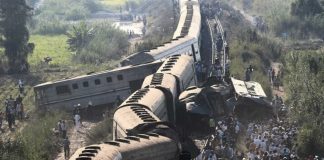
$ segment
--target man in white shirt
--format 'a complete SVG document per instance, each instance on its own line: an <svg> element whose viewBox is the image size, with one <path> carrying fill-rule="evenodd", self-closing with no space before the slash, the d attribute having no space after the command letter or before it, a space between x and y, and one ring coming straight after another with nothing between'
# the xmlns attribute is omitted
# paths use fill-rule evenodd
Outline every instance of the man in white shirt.
<svg viewBox="0 0 324 160"><path fill-rule="evenodd" d="M235 129L235 133L238 134L240 129L239 125L237 124L236 123Z"/></svg>
<svg viewBox="0 0 324 160"><path fill-rule="evenodd" d="M251 149L247 154L248 159L250 160L254 160L255 159L255 155Z"/></svg>
<svg viewBox="0 0 324 160"><path fill-rule="evenodd" d="M255 141L253 143L257 145L255 146L259 146L261 143L261 136L257 136L259 137L253 140Z"/></svg>
<svg viewBox="0 0 324 160"><path fill-rule="evenodd" d="M79 131L81 125L80 120L81 119L79 114L77 113L74 117L75 122L76 126L76 130Z"/></svg>
<svg viewBox="0 0 324 160"><path fill-rule="evenodd" d="M63 120L61 124L62 133L62 137L65 138L66 138L67 131L67 127L64 120Z"/></svg>

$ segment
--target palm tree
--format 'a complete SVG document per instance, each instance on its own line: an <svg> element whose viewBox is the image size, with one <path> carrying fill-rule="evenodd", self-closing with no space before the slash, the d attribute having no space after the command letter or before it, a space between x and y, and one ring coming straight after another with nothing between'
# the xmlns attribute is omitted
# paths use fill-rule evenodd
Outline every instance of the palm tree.
<svg viewBox="0 0 324 160"><path fill-rule="evenodd" d="M93 37L94 35L94 29L89 27L86 23L82 22L77 26L73 26L71 31L67 32L67 34L66 34L68 37L67 43L69 46L69 50L78 54L81 52L84 47L86 47Z"/></svg>

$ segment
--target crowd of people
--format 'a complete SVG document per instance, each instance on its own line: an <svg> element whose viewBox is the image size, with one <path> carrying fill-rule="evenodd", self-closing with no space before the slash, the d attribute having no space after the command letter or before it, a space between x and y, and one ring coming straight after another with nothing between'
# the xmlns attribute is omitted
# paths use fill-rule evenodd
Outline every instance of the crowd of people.
<svg viewBox="0 0 324 160"><path fill-rule="evenodd" d="M55 128L53 128L53 131L55 135L61 138L61 143L63 148L64 154L65 159L69 158L70 154L70 141L67 134L68 128L68 122L67 124L66 120L59 120ZM78 105L74 105L74 107L72 115L73 123L75 126L76 131L79 132L82 124L81 121L81 106L79 103Z"/></svg>
<svg viewBox="0 0 324 160"><path fill-rule="evenodd" d="M224 159L236 159L240 160L244 159L253 160L265 160L294 159L298 159L297 152L297 144L294 144L298 131L296 124L291 124L282 120L281 121L273 120L255 123L249 123L247 129L242 129L243 127L241 123L234 118L230 116L224 120L220 121L216 124L215 131L208 139L206 142L206 144L201 153L195 160L216 160L220 158ZM243 146L236 144L239 142L237 140L239 136L243 136L245 138Z"/></svg>
<svg viewBox="0 0 324 160"><path fill-rule="evenodd" d="M16 119L18 119L21 121L25 118L24 107L23 101L24 87L22 80L20 80L19 79L18 84L19 95L14 99L12 95L9 95L9 98L6 98L4 103L5 109L3 113L1 110L0 115L0 130L3 131L2 124L3 126L3 121L6 120L8 124L9 129L11 130L14 128L12 127L16 125Z"/></svg>
<svg viewBox="0 0 324 160"><path fill-rule="evenodd" d="M64 156L66 160L69 157L70 153L70 142L67 135L67 124L65 120L59 120L55 129L54 132L56 135L62 138L62 144L64 152Z"/></svg>
<svg viewBox="0 0 324 160"><path fill-rule="evenodd" d="M215 125L210 125L210 127L214 127L216 128L212 128L212 132L211 136L207 140L203 150L200 155L195 159L197 160L216 160L220 158L223 158L232 159L237 156L241 156L241 154L238 155L238 153L235 148L237 136L241 129L241 124L237 120L237 119L232 116L229 116L223 120L219 121Z"/></svg>
<svg viewBox="0 0 324 160"><path fill-rule="evenodd" d="M269 120L268 122L258 123L249 123L248 125L246 143L246 147L248 150L246 157L248 159L289 159L297 159L297 151L296 149L297 145L293 143L296 139L296 137L298 130L295 124L291 124L287 122L283 121L277 121Z"/></svg>

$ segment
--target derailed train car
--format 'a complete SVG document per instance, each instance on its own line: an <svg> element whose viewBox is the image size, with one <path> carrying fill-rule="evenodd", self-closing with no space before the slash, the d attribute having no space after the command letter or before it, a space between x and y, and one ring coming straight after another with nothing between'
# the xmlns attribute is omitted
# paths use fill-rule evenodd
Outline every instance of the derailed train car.
<svg viewBox="0 0 324 160"><path fill-rule="evenodd" d="M193 68L194 62L191 56L183 55L176 55L170 57L164 62L156 73L145 78L142 88L133 94L121 104L119 108L116 109L114 116L114 138L118 138L127 135L131 135L134 133L145 133L141 127L142 126L147 126L151 123L164 122L169 122L174 125L177 119L176 114L177 109L175 105L179 95L184 89L192 85L196 85L195 80L195 73ZM169 64L172 59L172 65ZM148 114L153 113L154 115Z"/></svg>
<svg viewBox="0 0 324 160"><path fill-rule="evenodd" d="M232 77L230 84L222 83L218 83L211 86L205 86L201 88L195 87L191 87L186 89L179 97L179 103L185 106L188 118L186 119L190 120L190 127L201 127L203 124L208 127L208 122L209 118L222 116L233 113L241 120L245 120L266 119L274 117L273 108L267 100L267 97L263 90L262 86L258 83L253 81L244 81L236 79Z"/></svg>
<svg viewBox="0 0 324 160"><path fill-rule="evenodd" d="M155 73L162 63L163 62L156 62L152 63L135 66L128 66L120 68L115 69L111 71L105 71L77 77L68 79L61 80L53 82L48 82L34 86L36 107L41 108L52 109L63 108L68 110L72 110L74 105L79 104L82 106L87 106L90 100L94 106L102 105L112 103L115 101L117 96L126 98L133 92L140 88L143 81L145 77L153 73Z"/></svg>
<svg viewBox="0 0 324 160"><path fill-rule="evenodd" d="M231 78L231 81L235 95L235 97L227 101L234 105L234 114L235 112L239 119L264 119L273 118L274 114L273 106L267 101L267 97L262 87L259 83L252 81L244 81L238 80L234 78Z"/></svg>

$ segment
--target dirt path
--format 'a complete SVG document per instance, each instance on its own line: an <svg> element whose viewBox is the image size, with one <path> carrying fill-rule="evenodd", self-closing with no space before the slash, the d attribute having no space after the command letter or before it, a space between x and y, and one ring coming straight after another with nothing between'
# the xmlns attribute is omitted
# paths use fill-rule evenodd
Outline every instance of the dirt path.
<svg viewBox="0 0 324 160"><path fill-rule="evenodd" d="M279 97L283 97L284 99L285 95L284 88L281 84L279 87L279 90L273 89L272 92L273 95L278 95ZM279 71L281 72L283 71L280 71L280 68L282 68L283 64L277 62L273 62L272 61L271 66L275 71L275 72L277 76Z"/></svg>
<svg viewBox="0 0 324 160"><path fill-rule="evenodd" d="M91 128L92 128L98 123L90 122L82 122L82 127L81 127L79 132L77 132L75 126L74 126L68 131L68 135L70 142L70 156L79 148L80 148L86 145L85 142L87 134ZM64 152L63 147L61 151L58 155L55 160L65 160L64 156Z"/></svg>
<svg viewBox="0 0 324 160"><path fill-rule="evenodd" d="M245 12L241 9L237 8L239 7L233 6L233 9L239 11L242 16L243 14L243 16L247 21L251 23L251 25L255 27L256 26L255 22L254 17Z"/></svg>

